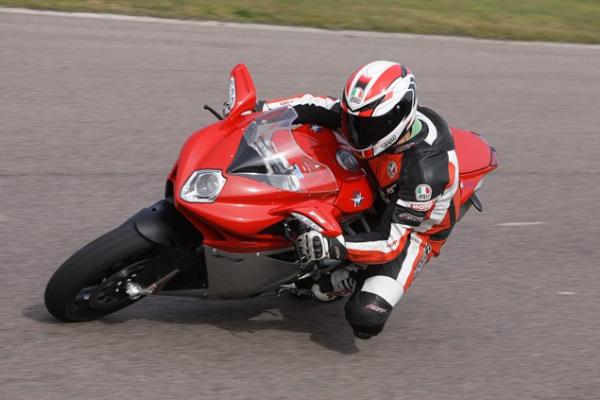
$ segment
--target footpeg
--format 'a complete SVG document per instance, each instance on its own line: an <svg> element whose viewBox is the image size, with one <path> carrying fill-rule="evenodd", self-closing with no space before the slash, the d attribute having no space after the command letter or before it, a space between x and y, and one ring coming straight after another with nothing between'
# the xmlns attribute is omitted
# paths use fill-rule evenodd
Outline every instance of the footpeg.
<svg viewBox="0 0 600 400"><path fill-rule="evenodd" d="M137 300L137 299L141 298L144 293L144 289L138 283L134 282L128 282L125 286L125 292L130 299L133 300Z"/></svg>
<svg viewBox="0 0 600 400"><path fill-rule="evenodd" d="M298 297L308 297L313 298L313 294L312 294L311 290L302 288L300 288L293 283L291 284L283 285L278 288L276 292L276 296L281 296L283 294L290 294L294 295Z"/></svg>
<svg viewBox="0 0 600 400"><path fill-rule="evenodd" d="M179 269L175 269L160 279L156 282L145 288L142 287L139 283L132 281L128 281L125 286L125 292L131 300L137 300L143 296L154 294L154 293L159 291L173 276L179 272Z"/></svg>

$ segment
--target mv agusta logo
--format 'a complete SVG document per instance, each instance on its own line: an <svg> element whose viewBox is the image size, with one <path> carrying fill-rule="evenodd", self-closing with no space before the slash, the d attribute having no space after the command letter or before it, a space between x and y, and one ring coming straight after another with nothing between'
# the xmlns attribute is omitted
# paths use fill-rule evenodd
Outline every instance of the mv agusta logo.
<svg viewBox="0 0 600 400"><path fill-rule="evenodd" d="M398 170L397 164L393 161L392 161L388 164L387 169L387 173L390 179L395 177Z"/></svg>
<svg viewBox="0 0 600 400"><path fill-rule="evenodd" d="M359 207L362 202L364 198L362 194L359 192L354 192L352 199L351 199L354 205L354 207Z"/></svg>

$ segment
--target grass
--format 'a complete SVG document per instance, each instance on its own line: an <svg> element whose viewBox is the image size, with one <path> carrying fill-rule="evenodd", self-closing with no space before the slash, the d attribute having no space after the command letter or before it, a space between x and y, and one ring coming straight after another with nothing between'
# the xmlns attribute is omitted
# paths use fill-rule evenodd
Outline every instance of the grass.
<svg viewBox="0 0 600 400"><path fill-rule="evenodd" d="M392 0L336 0L123 0L0 0L0 6L22 7L38 9L113 13L189 19L230 21L305 26L333 29L367 30L465 36L483 38L592 43L600 43L600 0Z"/></svg>

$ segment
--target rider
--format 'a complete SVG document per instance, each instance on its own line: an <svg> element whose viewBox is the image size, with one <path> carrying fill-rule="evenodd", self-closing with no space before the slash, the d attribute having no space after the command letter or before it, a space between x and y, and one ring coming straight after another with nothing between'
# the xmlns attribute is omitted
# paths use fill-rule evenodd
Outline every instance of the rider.
<svg viewBox="0 0 600 400"><path fill-rule="evenodd" d="M395 62L375 61L360 68L349 77L343 91L341 100L309 95L260 103L259 107L264 111L287 105L292 106L298 115L295 123L322 126L341 133L352 147L359 158L365 160L379 189L378 202L373 209L375 216L370 232L332 237L326 237L314 230L303 234L297 239L304 258L315 261L327 258L346 259L354 263L353 267L336 271L313 287L314 295L323 300L353 291L345 306L346 319L352 327L356 337L367 339L380 333L391 312L431 256L437 256L450 233L458 215L459 195L458 163L453 141L448 125L439 115L427 108L419 106L415 78L408 68Z"/></svg>

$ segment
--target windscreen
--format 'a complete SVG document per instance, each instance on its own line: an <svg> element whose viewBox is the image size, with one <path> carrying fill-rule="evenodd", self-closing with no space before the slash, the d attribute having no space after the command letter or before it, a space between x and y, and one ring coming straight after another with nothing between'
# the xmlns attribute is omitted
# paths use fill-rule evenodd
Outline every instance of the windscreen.
<svg viewBox="0 0 600 400"><path fill-rule="evenodd" d="M246 128L234 159L227 172L232 175L242 176L264 183L282 190L297 192L311 192L316 193L337 191L337 181L328 167L307 154L300 146L294 138L291 127L298 114L290 107L283 107L261 114L252 122Z"/></svg>

